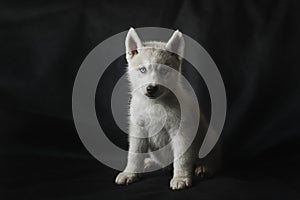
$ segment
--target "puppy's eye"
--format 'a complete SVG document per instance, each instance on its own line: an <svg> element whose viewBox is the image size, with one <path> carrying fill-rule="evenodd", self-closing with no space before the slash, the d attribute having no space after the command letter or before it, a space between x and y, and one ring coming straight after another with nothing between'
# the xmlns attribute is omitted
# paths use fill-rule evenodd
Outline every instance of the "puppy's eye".
<svg viewBox="0 0 300 200"><path fill-rule="evenodd" d="M160 71L161 76L162 75L166 75L169 71L169 70L165 68L161 68Z"/></svg>
<svg viewBox="0 0 300 200"><path fill-rule="evenodd" d="M143 66L144 67L140 67L139 70L141 73L145 73L147 71L145 67Z"/></svg>

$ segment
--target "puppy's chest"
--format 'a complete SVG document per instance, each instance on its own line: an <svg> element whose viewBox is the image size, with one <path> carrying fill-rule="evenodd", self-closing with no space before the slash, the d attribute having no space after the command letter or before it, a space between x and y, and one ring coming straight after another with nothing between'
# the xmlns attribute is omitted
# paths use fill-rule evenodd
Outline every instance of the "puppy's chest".
<svg viewBox="0 0 300 200"><path fill-rule="evenodd" d="M173 129L179 126L180 120L180 112L178 108L176 107L171 107L160 104L148 104L144 103L146 104L140 104L136 105L136 104L130 106L130 120L137 125L148 131L150 136L156 133L164 128L164 130L168 132Z"/></svg>
<svg viewBox="0 0 300 200"><path fill-rule="evenodd" d="M145 104L131 107L130 111L131 117L131 121L139 126L146 132L149 139L149 146L151 150L155 150L163 146L167 145L172 137L176 134L176 130L178 130L180 122L180 115L179 110L175 107L171 108L168 106L164 106L160 104L155 104L149 105Z"/></svg>

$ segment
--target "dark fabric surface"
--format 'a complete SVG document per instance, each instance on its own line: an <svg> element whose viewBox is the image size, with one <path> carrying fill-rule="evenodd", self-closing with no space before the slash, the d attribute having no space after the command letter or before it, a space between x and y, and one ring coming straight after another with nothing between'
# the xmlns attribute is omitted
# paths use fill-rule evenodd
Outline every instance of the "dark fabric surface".
<svg viewBox="0 0 300 200"><path fill-rule="evenodd" d="M299 144L300 94L299 65L300 27L299 18L300 4L297 0L235 1L214 0L186 1L139 1L129 2L112 0L108 1L9 1L0 3L0 118L1 122L0 159L0 199L155 199L300 199ZM101 164L86 151L77 134L72 119L72 89L76 74L82 61L94 47L107 38L131 27L155 26L177 29L197 40L209 53L217 65L224 81L228 100L228 110L225 126L222 134L224 167L221 173L212 179L202 181L196 177L193 187L184 191L174 192L168 188L171 172L161 171L146 175L142 181L127 187L117 186L113 182L117 172ZM111 140L125 149L127 140L112 120L103 121L104 125L112 128L108 134ZM119 58L108 71L103 81L109 83L118 78L125 68L125 58ZM112 114L104 108L108 100L103 94L108 94L113 85L102 88L100 82L98 89L102 94L97 96L98 112L108 116ZM201 82L190 67L184 70L188 78L196 89Z"/></svg>

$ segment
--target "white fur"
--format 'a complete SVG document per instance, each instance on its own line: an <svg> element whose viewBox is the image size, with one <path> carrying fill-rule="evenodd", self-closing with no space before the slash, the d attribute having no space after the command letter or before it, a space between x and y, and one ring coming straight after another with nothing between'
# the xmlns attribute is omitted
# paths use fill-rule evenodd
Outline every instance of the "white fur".
<svg viewBox="0 0 300 200"><path fill-rule="evenodd" d="M185 153L184 151L186 140L192 135L189 132L189 122L193 122L195 109L189 100L189 93L182 88L177 75L161 76L160 71L164 64L171 63L171 67L175 69L179 72L181 71L181 60L184 50L184 39L182 34L177 29L167 43L154 41L152 42L142 42L133 28L131 28L128 33L125 43L127 55L126 56L128 64L128 77L131 85L132 99L130 104L129 133L129 145L128 162L124 171L117 176L116 181L117 184L128 184L138 180L138 171L145 167L149 167L149 163L155 163L162 166L170 160L174 161L173 166L174 168L173 177L169 184L172 189L182 189L191 186L193 170L193 167L196 161L201 143L202 136L198 134L195 140ZM150 84L156 84L159 82L167 82L172 84L177 92L186 97L185 105L188 115L182 115L178 101L175 97L168 89L162 87L157 98L151 99L145 95L146 91L146 87ZM150 158L138 158L133 152L142 153L159 149L169 143L172 139L173 145L170 151L169 155L157 155L154 157L152 153ZM179 125L181 120L185 121L184 133L179 132ZM143 74L139 70L140 67L145 67L147 72ZM174 141L174 137L178 132L179 137ZM170 54L170 51L179 55ZM138 52L132 53L135 49ZM180 157L175 160L174 157Z"/></svg>

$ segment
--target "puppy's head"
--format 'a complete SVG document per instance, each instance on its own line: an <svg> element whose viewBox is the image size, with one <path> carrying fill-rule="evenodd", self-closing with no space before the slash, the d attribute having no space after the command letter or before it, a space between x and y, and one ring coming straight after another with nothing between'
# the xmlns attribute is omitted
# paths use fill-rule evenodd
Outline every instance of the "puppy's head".
<svg viewBox="0 0 300 200"><path fill-rule="evenodd" d="M163 85L169 85L172 81L174 85L178 79L178 75L181 71L181 66L184 49L184 40L181 32L175 31L167 43L163 42L154 41L146 42L142 42L135 30L132 27L128 32L125 43L126 47L126 57L128 64L128 70L127 68L130 83L131 83L132 92L137 92L143 95L148 98L152 99L156 99L168 93L169 89Z"/></svg>

